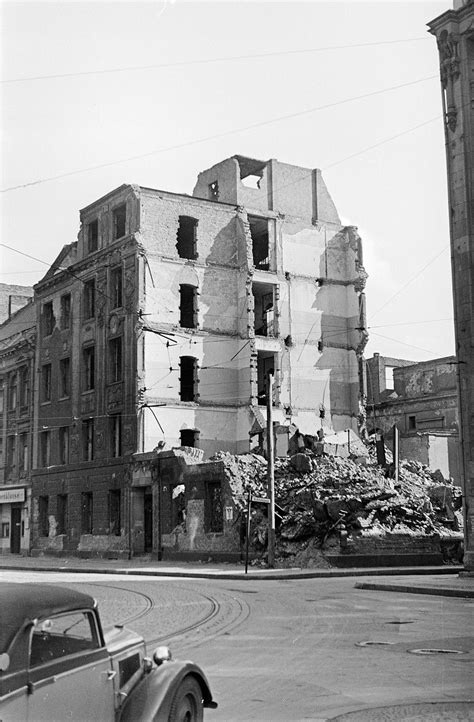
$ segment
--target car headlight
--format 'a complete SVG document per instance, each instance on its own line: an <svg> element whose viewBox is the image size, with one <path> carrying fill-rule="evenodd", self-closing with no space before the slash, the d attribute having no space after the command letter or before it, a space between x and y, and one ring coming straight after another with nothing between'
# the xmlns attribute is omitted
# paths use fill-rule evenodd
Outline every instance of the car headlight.
<svg viewBox="0 0 474 722"><path fill-rule="evenodd" d="M166 646L160 646L155 649L153 653L153 659L156 665L159 666L165 662L172 661L172 655L170 649Z"/></svg>

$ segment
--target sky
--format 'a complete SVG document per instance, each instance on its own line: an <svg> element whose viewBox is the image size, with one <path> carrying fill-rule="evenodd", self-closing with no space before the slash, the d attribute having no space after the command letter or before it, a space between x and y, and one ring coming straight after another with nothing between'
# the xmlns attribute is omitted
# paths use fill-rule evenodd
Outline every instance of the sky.
<svg viewBox="0 0 474 722"><path fill-rule="evenodd" d="M451 2L338 2L194 1L62 2L4 2L0 3L2 123L0 282L32 286L42 277L63 246L77 239L80 209L125 182L191 195L197 173L234 154L320 169L344 224L357 226L363 243L365 267L369 275L366 289L369 335L366 357L374 353L417 361L454 354L446 168L437 47L425 24L452 7Z"/></svg>

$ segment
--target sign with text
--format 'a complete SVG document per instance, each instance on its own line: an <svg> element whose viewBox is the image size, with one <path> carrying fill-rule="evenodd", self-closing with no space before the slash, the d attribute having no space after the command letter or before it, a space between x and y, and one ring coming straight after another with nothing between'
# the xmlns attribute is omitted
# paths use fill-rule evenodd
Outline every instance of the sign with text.
<svg viewBox="0 0 474 722"><path fill-rule="evenodd" d="M25 502L25 488L20 488L18 489L0 489L0 503L10 503Z"/></svg>

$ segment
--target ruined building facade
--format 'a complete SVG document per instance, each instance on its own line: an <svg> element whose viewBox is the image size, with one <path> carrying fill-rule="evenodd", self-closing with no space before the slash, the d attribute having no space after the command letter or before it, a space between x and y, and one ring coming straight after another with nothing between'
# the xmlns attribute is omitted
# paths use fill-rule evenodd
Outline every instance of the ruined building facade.
<svg viewBox="0 0 474 722"><path fill-rule="evenodd" d="M355 227L343 227L319 170L234 156L199 174L192 197L126 184L82 209L78 241L64 248L46 276L35 286L38 338L36 355L35 458L32 485L32 546L34 552L126 554L156 551L177 521L179 473L167 484L153 458L176 447L187 447L187 458L207 459L218 450L243 453L258 446L265 423L268 372L274 373L273 419L280 426L296 425L303 433L315 435L320 428L358 431L363 420L363 349L367 339L361 242ZM218 480L210 477L194 485L197 534L215 540L231 519Z"/></svg>
<svg viewBox="0 0 474 722"><path fill-rule="evenodd" d="M465 527L465 550L464 563L467 570L474 573L474 324L474 105L473 100L474 84L474 3L470 0L454 0L454 7L429 23L430 32L436 37L439 53L443 111L445 118L445 129L454 307L456 351L458 375L460 435L464 497Z"/></svg>

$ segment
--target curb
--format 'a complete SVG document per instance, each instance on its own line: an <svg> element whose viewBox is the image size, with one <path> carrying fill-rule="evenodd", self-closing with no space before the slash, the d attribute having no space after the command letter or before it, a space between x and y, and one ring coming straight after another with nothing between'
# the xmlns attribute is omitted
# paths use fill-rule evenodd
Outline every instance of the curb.
<svg viewBox="0 0 474 722"><path fill-rule="evenodd" d="M418 594L432 595L452 597L474 598L474 589L460 589L437 587L427 587L389 584L365 582L356 582L355 588L360 589L383 591Z"/></svg>

